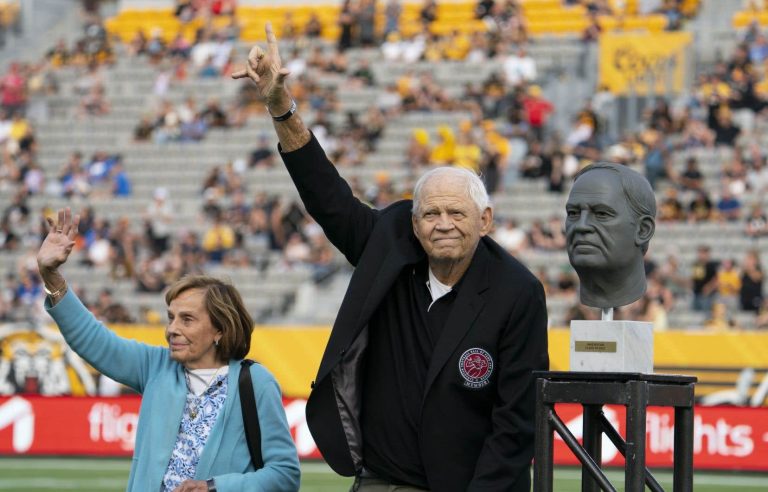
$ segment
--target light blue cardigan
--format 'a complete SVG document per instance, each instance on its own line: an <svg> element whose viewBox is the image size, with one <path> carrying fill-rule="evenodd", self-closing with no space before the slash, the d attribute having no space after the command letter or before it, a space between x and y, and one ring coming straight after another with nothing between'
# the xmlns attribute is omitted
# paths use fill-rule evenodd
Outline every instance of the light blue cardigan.
<svg viewBox="0 0 768 492"><path fill-rule="evenodd" d="M134 453L127 491L150 492L159 490L175 443L184 408L187 389L183 366L171 359L167 348L151 346L119 337L97 320L70 290L54 307L46 299L46 309L56 322L70 347L100 372L142 394L142 398ZM258 363L250 366L260 424L264 467L255 472L247 447L239 398L238 378L241 365L234 359L229 364L227 398L200 457L195 479L202 480L214 477L218 492L251 491L295 491L299 489L300 471L296 448L291 437L281 400L281 393L275 378Z"/></svg>

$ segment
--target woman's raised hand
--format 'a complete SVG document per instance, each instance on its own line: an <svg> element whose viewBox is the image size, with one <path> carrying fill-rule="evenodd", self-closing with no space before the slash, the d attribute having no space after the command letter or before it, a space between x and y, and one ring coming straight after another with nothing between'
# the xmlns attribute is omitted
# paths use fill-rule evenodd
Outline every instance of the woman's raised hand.
<svg viewBox="0 0 768 492"><path fill-rule="evenodd" d="M46 218L49 228L48 233L39 250L37 257L38 267L42 276L47 272L56 271L59 266L65 263L75 244L75 238L78 232L79 216L72 216L70 208L59 209L56 222L50 218Z"/></svg>

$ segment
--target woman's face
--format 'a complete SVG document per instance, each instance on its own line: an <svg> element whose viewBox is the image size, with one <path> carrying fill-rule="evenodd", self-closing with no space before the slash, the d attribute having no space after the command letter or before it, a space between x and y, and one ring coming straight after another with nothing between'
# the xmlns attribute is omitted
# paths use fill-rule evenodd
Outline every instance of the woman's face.
<svg viewBox="0 0 768 492"><path fill-rule="evenodd" d="M180 363L187 369L195 369L220 367L222 364L218 356L215 344L222 336L221 332L213 326L204 304L204 289L190 289L182 293L172 300L168 308L168 322L165 333L169 346L171 358Z"/></svg>

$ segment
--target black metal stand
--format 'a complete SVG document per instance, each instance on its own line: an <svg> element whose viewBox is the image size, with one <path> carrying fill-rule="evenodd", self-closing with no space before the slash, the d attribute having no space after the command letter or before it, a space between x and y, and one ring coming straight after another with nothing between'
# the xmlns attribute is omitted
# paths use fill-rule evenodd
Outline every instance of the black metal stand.
<svg viewBox="0 0 768 492"><path fill-rule="evenodd" d="M674 453L674 492L693 492L693 413L695 377L687 376L626 373L555 372L535 372L537 380L535 460L534 465L534 492L553 492L553 432L557 432L582 464L582 492L616 491L601 469L601 439L604 432L625 458L625 492L643 492L646 484L652 492L664 492L645 465L646 406L675 406ZM557 403L580 403L584 408L583 429L583 446L579 443L557 414L553 406ZM626 418L626 442L603 415L602 408L604 404L624 405L627 409Z"/></svg>

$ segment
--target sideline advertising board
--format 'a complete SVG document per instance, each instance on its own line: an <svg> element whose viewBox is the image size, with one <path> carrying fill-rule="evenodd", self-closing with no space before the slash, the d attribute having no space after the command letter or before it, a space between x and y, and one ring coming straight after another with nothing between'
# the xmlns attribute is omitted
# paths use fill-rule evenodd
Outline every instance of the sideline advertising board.
<svg viewBox="0 0 768 492"><path fill-rule="evenodd" d="M139 396L112 397L63 397L14 396L0 398L0 455L130 456L133 452L140 402ZM694 469L768 471L768 407L706 407L696 406L694 423ZM667 468L672 466L674 418L672 408L649 407L647 415L647 463L649 467ZM306 400L285 398L284 406L293 437L301 458L321 458L307 427L305 417ZM580 404L558 404L555 409L577 438L581 437L582 418ZM575 465L579 462L570 452L563 441L555 437L555 465ZM605 406L604 413L620 433L624 434L625 408L621 406ZM605 466L623 465L623 458L608 440L604 437L602 454Z"/></svg>

